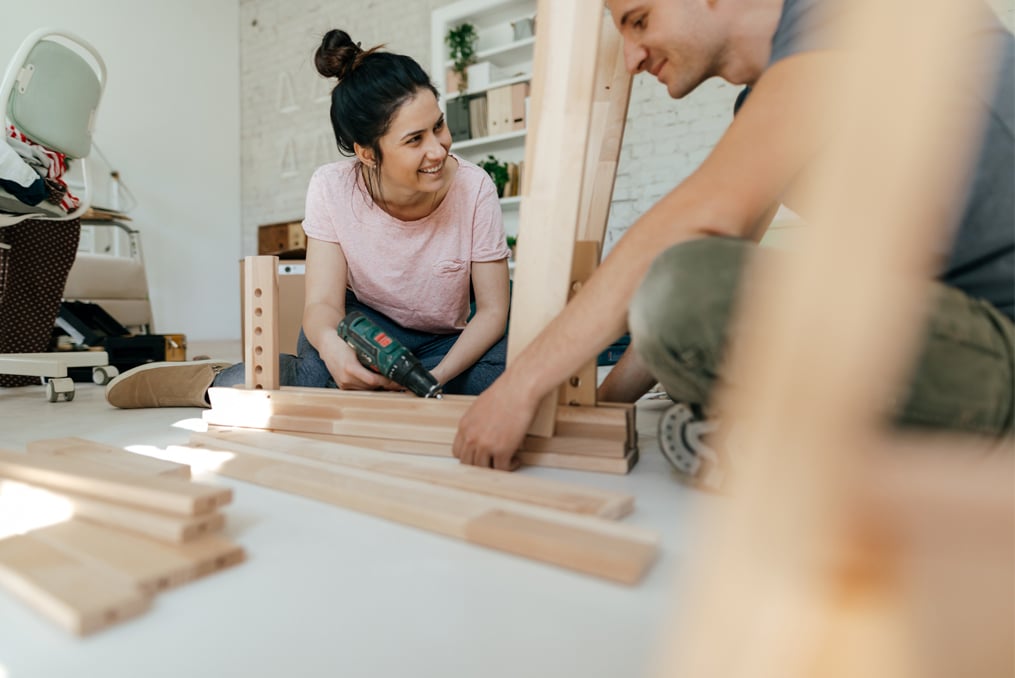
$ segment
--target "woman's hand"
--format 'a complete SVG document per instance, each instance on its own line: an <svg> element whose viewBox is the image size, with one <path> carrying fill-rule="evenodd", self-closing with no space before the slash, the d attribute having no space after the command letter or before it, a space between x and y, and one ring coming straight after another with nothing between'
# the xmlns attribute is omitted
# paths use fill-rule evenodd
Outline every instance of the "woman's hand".
<svg viewBox="0 0 1015 678"><path fill-rule="evenodd" d="M402 386L372 371L360 363L354 350L335 334L334 340L330 340L319 351L321 357L339 388L345 390L405 390Z"/></svg>

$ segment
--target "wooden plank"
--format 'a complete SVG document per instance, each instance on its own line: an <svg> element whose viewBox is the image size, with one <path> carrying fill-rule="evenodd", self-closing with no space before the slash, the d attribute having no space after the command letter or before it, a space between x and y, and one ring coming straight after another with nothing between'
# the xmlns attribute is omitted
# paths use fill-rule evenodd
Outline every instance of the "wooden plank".
<svg viewBox="0 0 1015 678"><path fill-rule="evenodd" d="M244 421L255 422L273 415L315 416L334 420L335 426L319 424L317 433L390 438L396 433L399 437L424 442L452 442L460 419L475 400L475 396L448 396L441 400L420 398L407 394L394 394L342 391L335 389L298 389L286 388L276 391L223 388L210 388L209 393L212 409L203 413L207 422L222 425L220 415L230 415L240 412ZM556 409L557 437L575 437L622 441L628 439L629 415L619 412L616 408L574 407L561 406ZM422 428L435 429L420 433Z"/></svg>
<svg viewBox="0 0 1015 678"><path fill-rule="evenodd" d="M626 448L625 457L596 457L584 455L564 454L545 452L520 452L517 458L522 465L618 474L627 474L638 460L638 452L636 448ZM404 454L445 457L452 457L451 447L445 444L433 443L424 443L399 439L367 438L314 433L285 431L286 434L317 440L324 440L389 452Z"/></svg>
<svg viewBox="0 0 1015 678"><path fill-rule="evenodd" d="M229 488L216 487L164 476L149 477L117 470L101 470L94 465L81 463L67 457L53 457L23 454L0 450L0 476L57 490L72 492L79 495L152 510L187 516L208 513L230 502L233 494Z"/></svg>
<svg viewBox="0 0 1015 678"><path fill-rule="evenodd" d="M634 505L634 497L625 494L488 469L451 464L437 464L409 459L395 459L372 450L337 443L313 440L267 432L234 430L191 434L190 440L215 449L236 450L257 453L267 450L376 472L538 505L565 511L616 519L630 513Z"/></svg>
<svg viewBox="0 0 1015 678"><path fill-rule="evenodd" d="M244 553L242 547L222 537L210 535L196 541L180 545L170 545L79 520L72 520L44 527L31 533L33 537L80 559L108 568L125 576L145 593L153 594L166 590L243 561Z"/></svg>
<svg viewBox="0 0 1015 678"><path fill-rule="evenodd" d="M274 256L250 256L244 258L244 309L245 339L244 348L245 384L247 389L270 389L275 390L279 389L278 338L278 258Z"/></svg>
<svg viewBox="0 0 1015 678"><path fill-rule="evenodd" d="M55 623L74 634L85 635L139 614L149 607L150 599L125 577L96 565L87 563L27 534L0 540L0 584L9 591Z"/></svg>
<svg viewBox="0 0 1015 678"><path fill-rule="evenodd" d="M582 190L581 210L579 215L577 241L593 241L599 243L602 251L626 122L632 79L624 62L623 41L612 20L603 20L601 29L588 144Z"/></svg>
<svg viewBox="0 0 1015 678"><path fill-rule="evenodd" d="M600 28L603 18L602 8L581 7L575 2L540 0L537 7L539 25L534 50L533 97L529 121L534 124L536 134L526 136L526 192L520 206L518 249L508 346L509 365L565 306L581 198L581 186L588 140ZM546 437L552 435L558 395L556 389L542 400L529 433ZM537 143L537 139L550 139L552 143Z"/></svg>
<svg viewBox="0 0 1015 678"><path fill-rule="evenodd" d="M34 455L65 456L95 464L108 468L137 473L143 475L157 475L177 477L187 480L191 478L190 467L186 465L136 454L120 448L76 437L67 437L29 441L26 446L27 453Z"/></svg>
<svg viewBox="0 0 1015 678"><path fill-rule="evenodd" d="M217 469L220 474L318 500L470 542L475 540L487 546L626 584L636 583L655 560L659 537L650 531L593 516L574 514L460 490L307 459L278 460L264 455L233 451L233 456ZM534 538L526 539L521 536L536 525L557 536L558 549L548 551L545 543ZM500 535L493 534L500 523L488 515L496 510L517 518L510 530L502 526ZM617 559L604 562L603 553L607 550L616 551Z"/></svg>
<svg viewBox="0 0 1015 678"><path fill-rule="evenodd" d="M559 405L595 407L596 403L597 375L597 357L593 359L565 381L559 390ZM581 240L575 243L568 300L577 294L588 279L594 272L598 264L600 253L600 245L598 241Z"/></svg>
<svg viewBox="0 0 1015 678"><path fill-rule="evenodd" d="M441 449L439 456L452 456L450 452L455 430L451 428L404 427L382 422L334 420L323 416L269 415L254 414L238 409L213 408L202 413L203 420L209 425L297 433L333 434L364 438L385 438L394 435L413 444L427 445L426 449ZM561 437L541 438L527 435L523 442L522 451L542 452L601 457L624 457L627 451L626 441L593 438Z"/></svg>
<svg viewBox="0 0 1015 678"><path fill-rule="evenodd" d="M955 222L971 156L979 146L975 121L956 117L954 91L977 92L976 72L984 73L986 40L953 42L955 36L974 34L965 14L979 5L953 0L929 4L912 0L854 0L827 37L841 52L805 81L782 85L798 99L781 101L781 111L806 111L805 120L822 124L795 128L794 142L821 153L807 155L806 189L798 203L812 224L806 240L766 275L747 280L729 365L717 409L723 413L719 442L736 426L735 500L702 530L701 558L687 569L694 577L681 588L682 631L667 647L668 676L781 677L865 675L872 678L931 675L1011 675L1011 636L984 644L978 623L967 623L966 587L990 608L998 591L1011 589L1012 570L994 570L982 599L982 566L1000 555L980 552L960 566L965 544L952 538L981 530L982 516L964 523L960 530L942 529L934 516L955 516L970 503L948 506L957 489L956 465L940 480L941 504L911 505L907 491L914 473L901 474L874 511L866 484L882 482L878 466L895 455L877 455L896 398L904 398L910 369L919 353L933 274L938 270L940 250ZM908 512L933 549L885 530ZM956 644L965 644L973 657L994 656L996 665L945 667ZM1011 540L1010 504L996 514ZM906 78L889 77L888 64L906 64ZM953 448L953 457L963 464L974 460ZM1011 475L996 485L1011 493ZM759 628L772 630L759 640Z"/></svg>
<svg viewBox="0 0 1015 678"><path fill-rule="evenodd" d="M117 528L158 540L171 543L179 543L190 542L222 529L225 524L225 515L219 512L206 513L196 516L184 517L139 509L64 492L55 493L69 501L76 517L113 528Z"/></svg>

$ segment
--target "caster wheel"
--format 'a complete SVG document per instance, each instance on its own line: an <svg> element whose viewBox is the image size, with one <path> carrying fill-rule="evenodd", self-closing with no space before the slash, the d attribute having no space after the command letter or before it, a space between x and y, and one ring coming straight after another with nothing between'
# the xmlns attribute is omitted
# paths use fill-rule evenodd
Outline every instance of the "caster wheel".
<svg viewBox="0 0 1015 678"><path fill-rule="evenodd" d="M120 373L115 366L104 366L94 367L92 373L93 382L98 385L106 385Z"/></svg>
<svg viewBox="0 0 1015 678"><path fill-rule="evenodd" d="M46 391L49 402L57 402L62 397L68 402L73 400L75 393L75 387L72 379L64 377L50 379L46 384Z"/></svg>

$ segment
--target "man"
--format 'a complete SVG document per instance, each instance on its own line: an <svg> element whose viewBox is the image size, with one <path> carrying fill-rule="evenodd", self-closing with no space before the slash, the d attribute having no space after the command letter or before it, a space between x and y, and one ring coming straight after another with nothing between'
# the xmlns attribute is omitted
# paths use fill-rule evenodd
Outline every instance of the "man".
<svg viewBox="0 0 1015 678"><path fill-rule="evenodd" d="M820 121L807 116L804 105L844 55L822 43L835 0L606 0L624 42L627 69L654 75L673 98L682 98L713 75L746 87L733 123L698 170L657 203L632 226L581 291L462 418L453 450L462 463L508 469L542 398L624 332L629 323L635 355L626 355L600 388L600 400L635 400L658 380L674 400L705 408L720 368L740 273L777 209L816 152ZM955 93L987 121L966 204L949 250L943 254L924 344L907 400L892 415L903 425L950 429L999 436L1012 432L1015 283L1015 206L1013 200L1015 105L1012 35L985 6L975 39L990 41L996 57L981 66L986 86Z"/></svg>

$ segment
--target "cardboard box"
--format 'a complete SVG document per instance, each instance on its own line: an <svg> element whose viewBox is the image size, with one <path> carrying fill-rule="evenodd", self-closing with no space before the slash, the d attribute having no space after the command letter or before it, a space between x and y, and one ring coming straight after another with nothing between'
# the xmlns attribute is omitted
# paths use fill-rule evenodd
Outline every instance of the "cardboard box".
<svg viewBox="0 0 1015 678"><path fill-rule="evenodd" d="M305 295L305 260L285 260L278 263L278 295L277 300L279 308L278 347L280 352L296 355L297 340L301 328ZM245 344L245 324L243 298L244 283L243 260L240 261L241 336Z"/></svg>
<svg viewBox="0 0 1015 678"><path fill-rule="evenodd" d="M301 221L293 221L280 223L263 225L258 227L258 255L293 255L288 258L305 258L306 240Z"/></svg>

